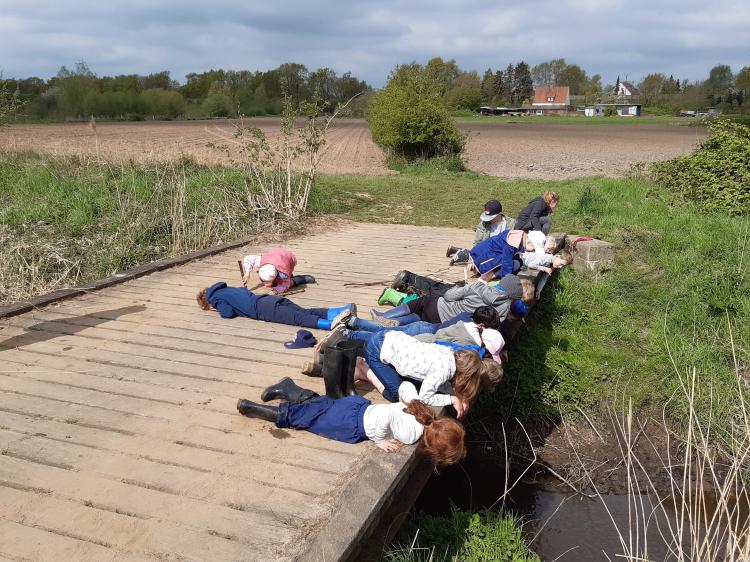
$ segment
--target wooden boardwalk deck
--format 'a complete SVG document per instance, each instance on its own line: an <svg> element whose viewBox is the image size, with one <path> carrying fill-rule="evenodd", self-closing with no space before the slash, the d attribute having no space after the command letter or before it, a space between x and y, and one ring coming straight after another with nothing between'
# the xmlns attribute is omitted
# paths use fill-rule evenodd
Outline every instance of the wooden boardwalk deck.
<svg viewBox="0 0 750 562"><path fill-rule="evenodd" d="M311 350L285 350L283 342L292 338L298 328L243 319L226 320L196 307L195 291L218 280L239 285L236 259L244 253L265 248L249 247L211 256L1 321L0 328L0 560L338 560L348 555L413 466L413 447L388 456L369 443L347 445L238 416L235 406L238 397L258 399L261 389L286 375L322 393L322 381L298 373ZM304 306L326 306L355 301L365 316L383 287L360 284L389 280L402 267L425 273L445 271L444 249L451 242L470 241L470 231L393 225L355 224L285 244L299 256L298 272L315 274L319 283L290 298Z"/></svg>

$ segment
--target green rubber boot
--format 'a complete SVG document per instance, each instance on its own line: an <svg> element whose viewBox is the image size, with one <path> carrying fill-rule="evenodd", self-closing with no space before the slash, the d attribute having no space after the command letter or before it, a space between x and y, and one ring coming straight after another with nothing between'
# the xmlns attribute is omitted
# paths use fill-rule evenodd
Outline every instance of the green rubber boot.
<svg viewBox="0 0 750 562"><path fill-rule="evenodd" d="M386 304L391 304L394 306L398 306L401 302L407 295L389 287L384 289L380 296L378 300L378 305L382 306Z"/></svg>

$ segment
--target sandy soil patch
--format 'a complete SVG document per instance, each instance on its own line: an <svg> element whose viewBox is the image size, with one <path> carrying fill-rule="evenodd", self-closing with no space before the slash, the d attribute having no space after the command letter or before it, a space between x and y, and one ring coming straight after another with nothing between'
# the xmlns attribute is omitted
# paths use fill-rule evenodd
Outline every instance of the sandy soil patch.
<svg viewBox="0 0 750 562"><path fill-rule="evenodd" d="M595 175L619 177L635 162L662 160L690 151L707 133L701 128L663 125L593 125L581 124L476 122L459 126L469 133L466 161L471 169L494 176L539 179L562 179ZM204 164L229 163L226 152L209 145L229 142L239 121L233 120L202 121L98 123L96 135L88 124L19 125L0 129L0 147L12 150L30 150L42 153L64 155L98 155L103 159L118 161L171 161L187 155ZM367 125L363 120L344 119L329 131L320 171L332 173L393 174L386 166L384 154L372 141ZM247 121L262 129L271 139L279 137L279 120L275 118L255 118Z"/></svg>

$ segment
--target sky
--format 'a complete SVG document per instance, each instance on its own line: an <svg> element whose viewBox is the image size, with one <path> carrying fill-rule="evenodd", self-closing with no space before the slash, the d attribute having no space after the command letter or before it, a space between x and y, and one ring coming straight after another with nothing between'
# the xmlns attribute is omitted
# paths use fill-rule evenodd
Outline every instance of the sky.
<svg viewBox="0 0 750 562"><path fill-rule="evenodd" d="M0 0L0 70L5 78L35 76L48 79L64 64L70 68L83 59L97 75L142 74L167 70L182 84L186 73L219 68L235 70L269 70L285 62L300 62L311 70L328 66L340 74L348 71L375 86L382 86L396 63L424 62L435 56L456 60L462 70L498 69L522 60L534 65L557 57L580 66L590 74L600 73L604 84L614 83L616 78L637 82L648 73L657 72L692 81L705 79L712 65L729 64L734 72L750 64L750 1L744 0L538 0L534 2L463 0L397 1L289 0L271 1L245 0Z"/></svg>

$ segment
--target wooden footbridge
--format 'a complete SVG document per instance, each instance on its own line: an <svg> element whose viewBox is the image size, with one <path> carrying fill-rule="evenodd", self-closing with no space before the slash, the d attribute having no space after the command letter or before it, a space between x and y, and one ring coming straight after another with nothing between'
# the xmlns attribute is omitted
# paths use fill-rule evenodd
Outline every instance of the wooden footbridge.
<svg viewBox="0 0 750 562"><path fill-rule="evenodd" d="M237 258L250 251L258 252L266 247L234 248L159 271L160 266L141 268L138 276L70 298L0 320L0 560L61 560L332 561L356 558L357 550L416 467L412 446L396 454L385 454L370 443L346 445L238 415L234 406L238 398L258 399L262 389L285 375L322 393L322 380L299 374L310 350L287 350L282 343L292 338L298 328L238 318L229 321L199 309L194 299L197 290L221 279L238 286ZM365 316L383 288L400 268L429 273L445 272L444 249L451 243L471 241L469 230L366 224L356 224L286 243L299 257L298 272L314 274L319 283L290 298L304 306L324 306L355 302Z"/></svg>

